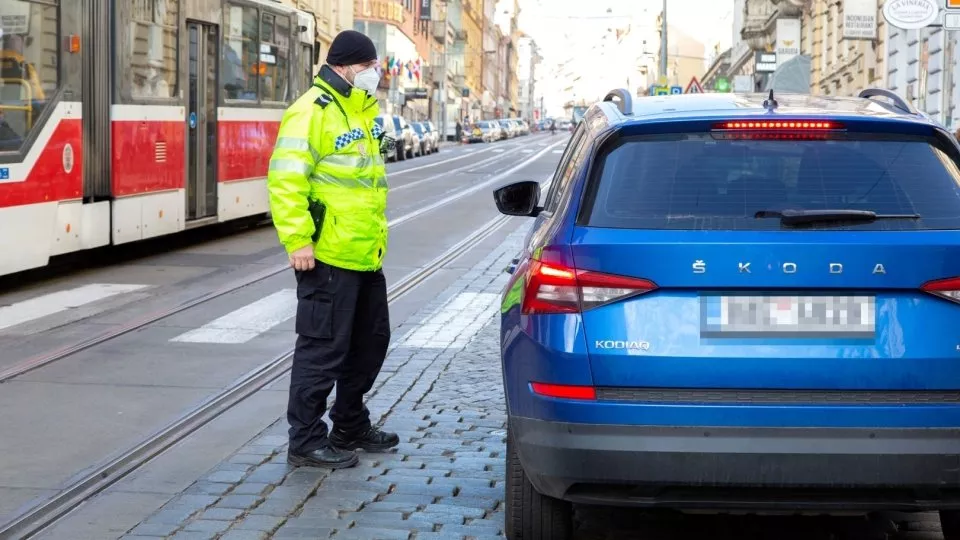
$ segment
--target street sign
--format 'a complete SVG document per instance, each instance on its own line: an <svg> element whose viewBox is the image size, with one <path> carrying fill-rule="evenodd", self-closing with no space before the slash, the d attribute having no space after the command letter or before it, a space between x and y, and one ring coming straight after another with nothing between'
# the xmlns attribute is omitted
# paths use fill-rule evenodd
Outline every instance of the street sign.
<svg viewBox="0 0 960 540"><path fill-rule="evenodd" d="M960 11L955 12L947 11L944 16L943 28L948 31L955 30L960 30Z"/></svg>
<svg viewBox="0 0 960 540"><path fill-rule="evenodd" d="M658 86L654 88L654 95L658 96L665 95L669 95L670 93L670 88L666 86Z"/></svg>
<svg viewBox="0 0 960 540"><path fill-rule="evenodd" d="M694 76L689 83L686 88L684 93L689 94L695 93L699 94L700 93L704 93L704 89L698 80L696 76Z"/></svg>
<svg viewBox="0 0 960 540"><path fill-rule="evenodd" d="M680 86L674 86L670 87L670 94L674 95L678 95L683 93L683 88Z"/></svg>

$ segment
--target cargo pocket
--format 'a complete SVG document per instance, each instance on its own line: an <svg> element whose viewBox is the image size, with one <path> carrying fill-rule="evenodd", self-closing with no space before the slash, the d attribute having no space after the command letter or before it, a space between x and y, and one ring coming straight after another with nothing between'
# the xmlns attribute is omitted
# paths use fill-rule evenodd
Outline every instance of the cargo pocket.
<svg viewBox="0 0 960 540"><path fill-rule="evenodd" d="M315 294L308 297L298 298L295 330L298 335L316 339L328 340L333 338L333 301L328 295Z"/></svg>

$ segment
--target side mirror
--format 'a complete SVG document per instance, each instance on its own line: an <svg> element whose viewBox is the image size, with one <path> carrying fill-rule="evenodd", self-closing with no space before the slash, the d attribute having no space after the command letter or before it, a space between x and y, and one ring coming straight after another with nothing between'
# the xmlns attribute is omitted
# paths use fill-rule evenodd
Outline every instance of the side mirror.
<svg viewBox="0 0 960 540"><path fill-rule="evenodd" d="M505 215L535 217L543 210L538 206L540 195L540 183L535 181L521 181L504 186L494 191L494 197L498 210Z"/></svg>

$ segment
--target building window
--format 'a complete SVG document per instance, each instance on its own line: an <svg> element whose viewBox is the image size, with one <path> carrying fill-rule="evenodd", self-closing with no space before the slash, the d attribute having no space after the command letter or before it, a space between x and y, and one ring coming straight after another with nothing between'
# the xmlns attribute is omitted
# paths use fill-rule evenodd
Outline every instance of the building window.
<svg viewBox="0 0 960 540"><path fill-rule="evenodd" d="M254 7L227 5L224 11L224 25L226 29L222 54L221 82L225 99L257 102L262 101L285 102L289 94L291 26L289 16L266 12Z"/></svg>
<svg viewBox="0 0 960 540"><path fill-rule="evenodd" d="M2 3L3 29L0 39L0 124L0 151L18 150L27 138L41 126L39 119L59 88L59 58L61 51L59 6L57 2L38 3L24 0L6 0Z"/></svg>
<svg viewBox="0 0 960 540"><path fill-rule="evenodd" d="M134 99L170 99L178 96L178 50L179 0L133 0L127 36L128 41L122 60L124 64L122 72L125 79L125 94Z"/></svg>

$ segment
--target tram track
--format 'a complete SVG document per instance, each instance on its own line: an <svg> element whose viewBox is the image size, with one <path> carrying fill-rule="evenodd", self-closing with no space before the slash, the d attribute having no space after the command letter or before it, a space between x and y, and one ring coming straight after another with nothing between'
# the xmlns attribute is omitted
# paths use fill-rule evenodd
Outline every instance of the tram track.
<svg viewBox="0 0 960 540"><path fill-rule="evenodd" d="M260 365L164 427L116 456L75 476L70 483L56 494L0 526L0 538L30 538L46 530L71 511L150 462L196 431L286 374L292 366L293 348ZM498 215L421 268L410 273L388 289L388 305L393 303L426 281L444 267L460 258L485 239L492 235L510 220L509 216Z"/></svg>
<svg viewBox="0 0 960 540"><path fill-rule="evenodd" d="M31 356L8 367L0 370L0 384L107 342L236 291L255 284L289 270L289 264L281 264L235 280L223 286L196 296L176 305L155 311L126 323L93 335L87 338L59 348ZM394 227L418 218L436 209L468 196L503 180L502 179L534 162L560 143L560 141L546 146L539 151L485 180L389 221L387 226ZM470 169L497 161L507 159L514 155L512 149L491 158L438 175L437 177L452 174L461 169Z"/></svg>

